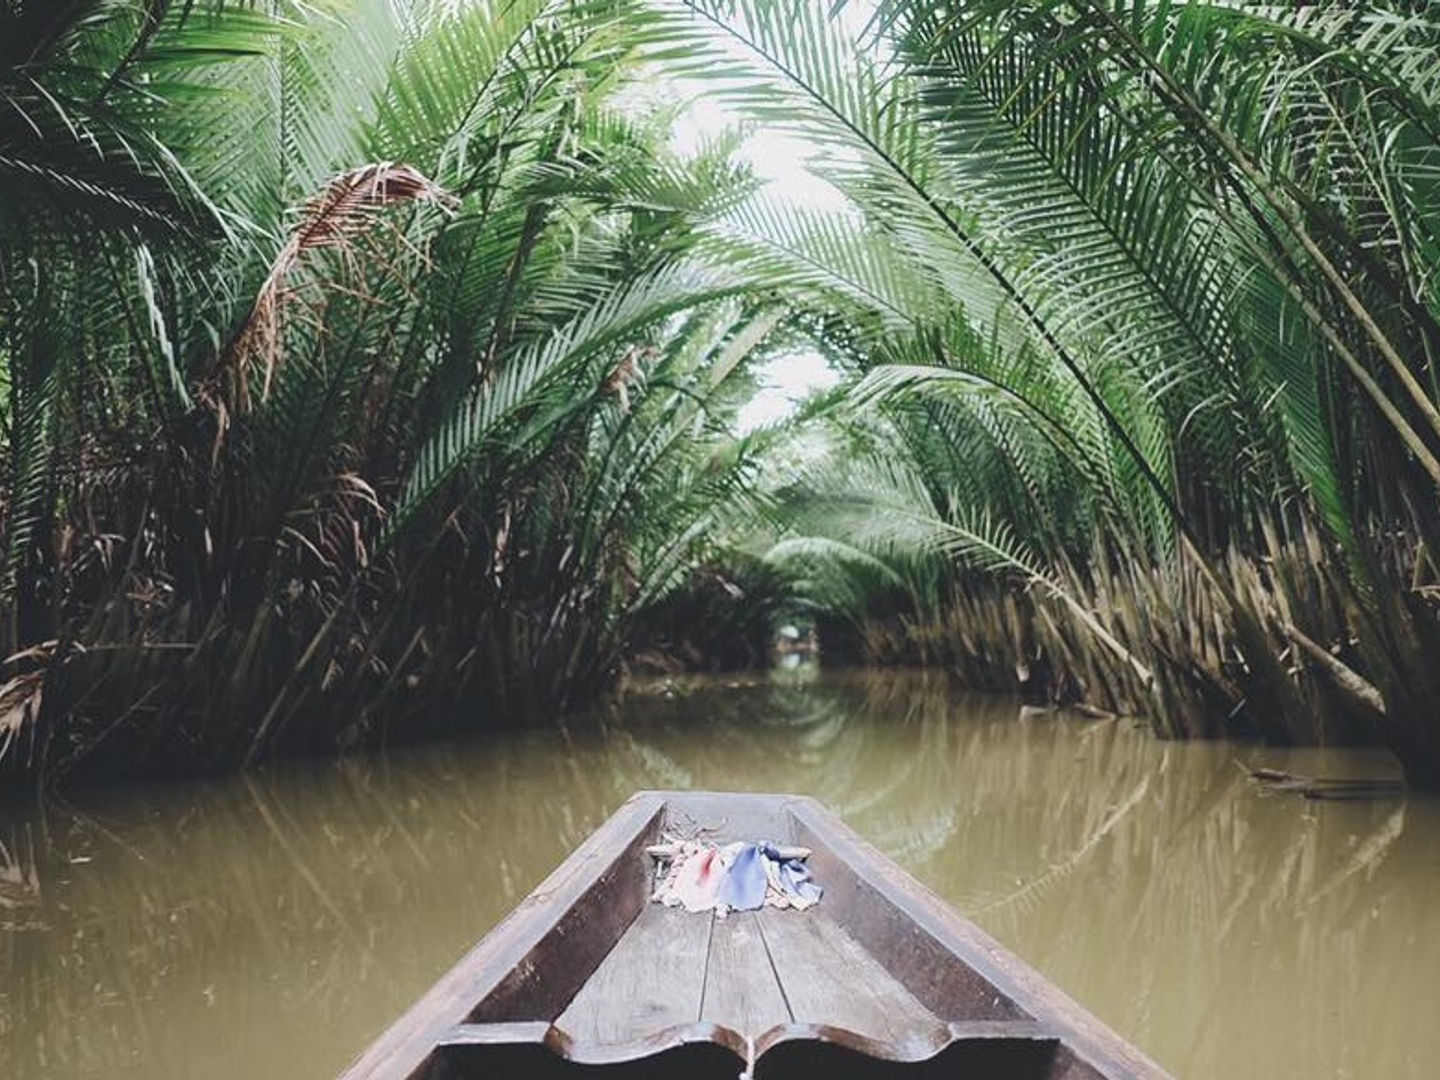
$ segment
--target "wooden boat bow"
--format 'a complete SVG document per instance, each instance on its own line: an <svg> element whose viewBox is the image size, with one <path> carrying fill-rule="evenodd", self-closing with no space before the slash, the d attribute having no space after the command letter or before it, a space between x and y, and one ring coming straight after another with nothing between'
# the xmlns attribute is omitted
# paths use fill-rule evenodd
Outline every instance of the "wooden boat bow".
<svg viewBox="0 0 1440 1080"><path fill-rule="evenodd" d="M631 798L525 900L346 1070L341 1080L471 1080L523 1076L530 1080L602 1075L622 1080L683 1076L688 1080L797 1077L1005 1077L1010 1080L1164 1080L1166 1073L895 865L812 799L804 796L642 791ZM717 839L763 839L812 849L810 867L826 891L821 904L806 912L763 910L718 918L649 904L652 880L646 850L668 829L704 827Z"/></svg>

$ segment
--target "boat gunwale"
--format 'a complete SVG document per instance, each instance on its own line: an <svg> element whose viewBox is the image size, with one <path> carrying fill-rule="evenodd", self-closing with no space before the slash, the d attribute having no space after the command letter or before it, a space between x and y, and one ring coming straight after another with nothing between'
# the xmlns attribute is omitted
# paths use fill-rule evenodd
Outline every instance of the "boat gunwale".
<svg viewBox="0 0 1440 1080"><path fill-rule="evenodd" d="M444 1035L470 1018L478 1006L504 984L567 913L583 901L604 874L657 822L665 806L665 797L654 791L636 792L391 1025L341 1074L340 1080L408 1080L421 1075Z"/></svg>
<svg viewBox="0 0 1440 1080"><path fill-rule="evenodd" d="M1115 1080L1172 1080L1170 1074L1029 965L890 859L817 800L807 795L790 797L791 811L840 864L847 867L873 890L877 899L893 906L899 915L927 934L943 950L1011 1000L1029 1016L1057 1034L1064 1045L1103 1076Z"/></svg>

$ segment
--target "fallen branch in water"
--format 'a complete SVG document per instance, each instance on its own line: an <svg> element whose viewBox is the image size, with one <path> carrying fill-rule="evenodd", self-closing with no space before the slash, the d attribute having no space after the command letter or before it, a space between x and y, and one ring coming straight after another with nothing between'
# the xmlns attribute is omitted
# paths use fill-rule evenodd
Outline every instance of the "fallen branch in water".
<svg viewBox="0 0 1440 1080"><path fill-rule="evenodd" d="M1268 790L1280 792L1297 792L1307 799L1320 800L1356 800L1397 797L1404 794L1403 781L1392 779L1362 778L1320 778L1268 768L1256 768L1249 771L1250 778Z"/></svg>

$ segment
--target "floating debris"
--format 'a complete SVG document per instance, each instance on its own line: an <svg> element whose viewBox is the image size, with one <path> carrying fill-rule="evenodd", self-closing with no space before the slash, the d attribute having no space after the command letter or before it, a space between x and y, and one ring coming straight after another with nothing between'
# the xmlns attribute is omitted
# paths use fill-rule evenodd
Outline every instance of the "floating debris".
<svg viewBox="0 0 1440 1080"><path fill-rule="evenodd" d="M1403 781L1395 779L1363 778L1320 778L1269 768L1256 768L1249 771L1250 778L1270 791L1299 793L1302 797L1313 800L1352 801L1401 797L1405 791Z"/></svg>

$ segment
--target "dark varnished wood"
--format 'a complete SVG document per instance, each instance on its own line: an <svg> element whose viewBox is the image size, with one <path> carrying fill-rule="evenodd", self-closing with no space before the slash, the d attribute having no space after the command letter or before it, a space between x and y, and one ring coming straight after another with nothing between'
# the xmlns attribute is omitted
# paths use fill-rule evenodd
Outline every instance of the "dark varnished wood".
<svg viewBox="0 0 1440 1080"><path fill-rule="evenodd" d="M571 1078L734 1077L752 1066L758 1077L1002 1077L1013 1080L1164 1080L1164 1073L974 926L960 917L811 799L796 796L645 792L638 793L345 1073L341 1080L471 1080L482 1077ZM644 849L668 829L717 840L764 839L812 847L811 869L827 891L821 905L807 912L766 910L718 919L648 904L652 873Z"/></svg>

